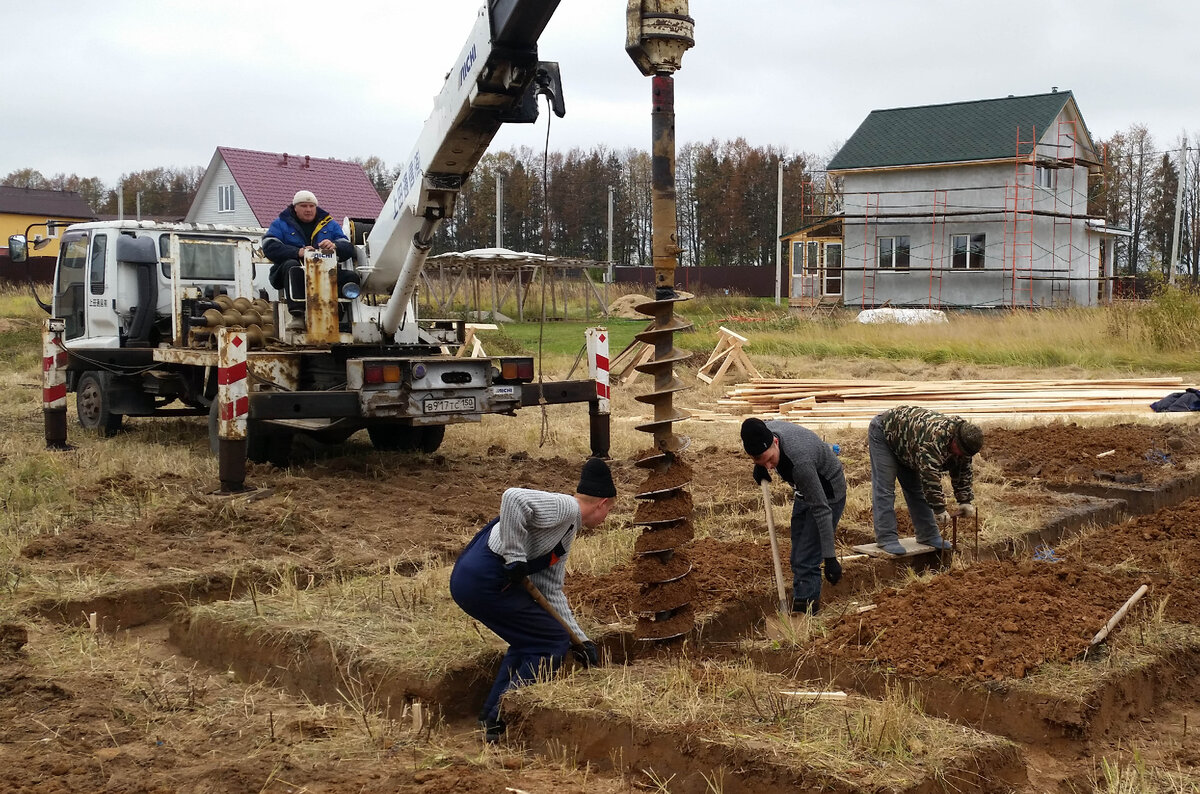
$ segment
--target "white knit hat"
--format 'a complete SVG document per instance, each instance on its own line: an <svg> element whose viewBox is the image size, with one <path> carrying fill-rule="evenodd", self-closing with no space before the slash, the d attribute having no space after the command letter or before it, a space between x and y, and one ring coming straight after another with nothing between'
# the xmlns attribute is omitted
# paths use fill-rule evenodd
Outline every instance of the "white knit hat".
<svg viewBox="0 0 1200 794"><path fill-rule="evenodd" d="M311 203L315 205L318 203L316 197L311 191L302 189L296 192L292 202L293 206L300 203Z"/></svg>

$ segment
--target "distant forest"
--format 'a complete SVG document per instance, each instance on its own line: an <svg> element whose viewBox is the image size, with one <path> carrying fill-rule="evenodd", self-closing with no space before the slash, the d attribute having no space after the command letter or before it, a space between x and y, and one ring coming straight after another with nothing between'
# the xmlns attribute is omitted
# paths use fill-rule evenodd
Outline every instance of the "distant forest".
<svg viewBox="0 0 1200 794"><path fill-rule="evenodd" d="M460 194L455 217L441 227L435 252L496 246L497 179L501 180L503 248L607 262L609 242L609 192L613 199L612 260L621 265L650 265L651 211L650 155L644 150L597 147L544 154L527 147L485 154ZM826 176L821 158L772 146L755 148L741 139L681 144L676 159L678 229L682 266L774 265L777 247L778 163L784 162L782 227L785 234L840 207L839 182ZM1186 144L1183 138L1160 147L1145 126L1136 124L1104 141L1096 141L1105 158L1102 170L1089 184L1089 212L1132 234L1119 242L1116 254L1119 275L1166 275L1171 252L1179 178L1179 154ZM4 176L3 185L78 191L97 214L116 214L118 188L123 192L125 212L132 212L139 192L143 214L183 218L196 192L205 169L161 167L124 174L118 186L105 186L98 178L59 174L49 178L34 169L21 169ZM1181 208L1180 269L1196 285L1200 279L1200 149L1188 149ZM388 196L399 169L374 156L358 159L382 197Z"/></svg>

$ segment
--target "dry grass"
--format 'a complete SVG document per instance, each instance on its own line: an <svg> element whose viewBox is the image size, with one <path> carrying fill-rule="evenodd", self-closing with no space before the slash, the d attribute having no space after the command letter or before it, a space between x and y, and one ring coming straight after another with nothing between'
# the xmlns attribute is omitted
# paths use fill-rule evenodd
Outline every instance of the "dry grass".
<svg viewBox="0 0 1200 794"><path fill-rule="evenodd" d="M919 705L896 690L878 701L852 697L846 704L819 703L782 693L789 691L825 689L821 682L800 683L758 670L747 664L696 661L683 656L672 660L584 671L521 689L506 697L518 709L547 708L562 712L596 714L683 741L683 737L737 748L771 758L773 762L810 770L868 788L889 786L942 774L949 764L983 748L1007 745L1004 740L922 715Z"/></svg>

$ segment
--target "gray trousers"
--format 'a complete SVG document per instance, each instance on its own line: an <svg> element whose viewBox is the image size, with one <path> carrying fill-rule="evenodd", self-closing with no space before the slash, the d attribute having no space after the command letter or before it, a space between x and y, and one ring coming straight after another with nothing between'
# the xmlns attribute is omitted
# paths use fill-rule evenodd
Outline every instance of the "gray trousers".
<svg viewBox="0 0 1200 794"><path fill-rule="evenodd" d="M933 511L925 500L918 473L900 462L886 442L881 420L877 416L869 423L868 442L871 466L873 523L876 542L880 544L899 541L895 509L895 485L899 481L916 534L917 541L925 544L942 539Z"/></svg>

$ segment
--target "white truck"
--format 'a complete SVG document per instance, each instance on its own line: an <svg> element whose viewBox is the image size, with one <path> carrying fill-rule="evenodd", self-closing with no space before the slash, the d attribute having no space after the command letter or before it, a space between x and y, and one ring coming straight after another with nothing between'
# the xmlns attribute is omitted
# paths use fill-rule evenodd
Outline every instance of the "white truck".
<svg viewBox="0 0 1200 794"><path fill-rule="evenodd" d="M375 220L347 219L345 228L355 246L355 259L340 266L354 269L362 289L340 289L334 257L311 256L305 263L306 290L303 327L290 327L287 303L266 280L269 266L259 247L263 229L205 224L169 224L129 221L74 223L62 232L51 306L38 301L57 319L66 361L66 389L75 392L79 423L109 435L120 428L123 416L210 415L210 434L216 447L217 338L220 327L245 328L250 345L246 365L249 393L246 457L285 465L294 433L305 433L327 442L338 442L364 428L377 448L436 450L449 423L480 421L484 414L511 414L523 405L588 402L592 412L592 453L607 455L607 416L600 413L595 379L535 383L533 357L465 358L444 352L464 339L462 320L418 321L414 294L436 227L453 214L458 192L503 122L535 122L539 95L548 95L558 116L564 114L557 65L538 61L536 43L559 0L489 0L449 75L420 138L379 216ZM9 238L10 255L17 263L27 256L27 233Z"/></svg>

